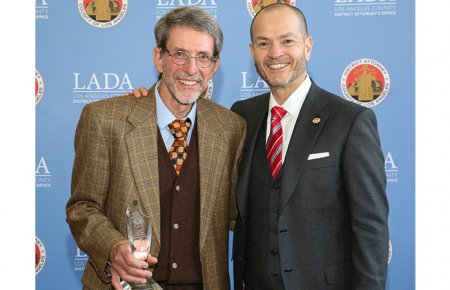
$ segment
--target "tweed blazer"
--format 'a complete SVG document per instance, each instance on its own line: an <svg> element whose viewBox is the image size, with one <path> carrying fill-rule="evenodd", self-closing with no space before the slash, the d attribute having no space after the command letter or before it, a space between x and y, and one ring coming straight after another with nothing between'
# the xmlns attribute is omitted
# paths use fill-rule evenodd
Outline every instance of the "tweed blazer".
<svg viewBox="0 0 450 290"><path fill-rule="evenodd" d="M126 239L125 213L128 202L138 197L151 220L153 231L151 254L158 257L160 246L160 206L157 143L157 125L154 86L149 91L149 96L138 99L124 96L111 98L86 105L83 110L75 134L75 157L72 176L71 195L66 207L67 220L76 243L89 257L82 279L83 289L100 290L112 289L111 282L104 270L112 248L118 241ZM207 99L199 98L197 102L197 119L200 183L200 234L199 243L204 289L229 289L228 256L228 239L229 229L233 227L236 215L235 189L237 180L238 166L241 156L246 133L245 121L238 115Z"/></svg>

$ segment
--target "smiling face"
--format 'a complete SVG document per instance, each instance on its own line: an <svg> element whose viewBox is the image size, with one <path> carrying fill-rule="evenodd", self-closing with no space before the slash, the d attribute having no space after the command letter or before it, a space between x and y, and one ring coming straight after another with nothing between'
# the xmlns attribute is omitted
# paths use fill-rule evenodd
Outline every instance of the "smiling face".
<svg viewBox="0 0 450 290"><path fill-rule="evenodd" d="M304 24L294 10L282 6L275 9L263 10L256 16L252 25L252 41L250 48L258 74L268 83L275 96L279 93L284 96L288 96L297 88L301 85L306 76L306 62L309 61L312 47L312 38L308 37Z"/></svg>
<svg viewBox="0 0 450 290"><path fill-rule="evenodd" d="M196 56L202 54L206 54L212 56L214 53L214 39L210 34L197 31L189 27L177 26L171 30L166 44L165 51L161 48L156 47L153 52L153 56L157 71L161 73L162 77L158 91L163 101L169 109L175 116L180 117L179 114L184 112L188 113L192 105L205 90L208 82L213 76L217 70L219 63L219 57L210 68L199 68L196 62L196 59L192 58L184 65L179 65L174 63L167 51L171 52L180 51L184 52L192 56Z"/></svg>

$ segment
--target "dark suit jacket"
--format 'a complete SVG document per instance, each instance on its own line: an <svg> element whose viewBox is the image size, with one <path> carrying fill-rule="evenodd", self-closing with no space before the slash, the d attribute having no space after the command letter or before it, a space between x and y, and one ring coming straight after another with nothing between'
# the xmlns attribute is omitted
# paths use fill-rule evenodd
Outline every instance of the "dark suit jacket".
<svg viewBox="0 0 450 290"><path fill-rule="evenodd" d="M142 201L143 207L150 216L153 230L151 252L153 256L157 256L160 248L160 208L158 162L156 109L154 87L149 90L149 96L138 99L131 97L118 97L104 100L87 105L83 110L77 129L75 140L75 158L72 179L72 193L66 208L67 220L75 240L80 248L90 257L82 278L84 289L99 290L111 289L110 279L104 271L112 246L127 237L126 231L125 214L128 201L137 198ZM206 99L200 98L197 103L197 122L200 180L200 236L199 243L204 289L229 289L228 260L228 237L231 219L233 226L236 213L234 191L237 178L237 172L245 137L245 123L242 118L226 109Z"/></svg>
<svg viewBox="0 0 450 290"><path fill-rule="evenodd" d="M303 289L310 290L333 289L384 289L386 280L388 249L388 205L385 191L386 179L384 168L384 158L381 149L376 120L373 111L345 100L318 87L313 82L297 120L283 166L278 219L278 229L283 230L278 236L280 266L285 289ZM256 138L268 109L269 93L250 99L237 102L231 108L247 120L247 136L240 168L237 191L238 218L235 230L233 255L234 263L235 289L242 289L245 261L245 247L246 213L252 205L247 203L249 179ZM328 152L330 157L316 158L312 154Z"/></svg>

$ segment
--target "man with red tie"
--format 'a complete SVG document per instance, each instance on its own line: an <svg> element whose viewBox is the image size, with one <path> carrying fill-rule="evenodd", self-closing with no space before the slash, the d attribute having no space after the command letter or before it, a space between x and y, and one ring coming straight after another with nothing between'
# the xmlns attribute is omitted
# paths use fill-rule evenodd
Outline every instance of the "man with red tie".
<svg viewBox="0 0 450 290"><path fill-rule="evenodd" d="M318 87L307 74L306 65L312 50L312 39L309 35L303 13L295 7L282 4L273 4L262 9L254 18L250 29L251 39L250 50L260 77L269 84L270 92L250 99L236 102L230 109L247 119L247 134L236 193L238 209L238 216L234 236L234 269L235 289L277 289L352 290L385 289L388 253L388 205L385 191L386 179L382 154L375 115L371 110L347 101Z"/></svg>

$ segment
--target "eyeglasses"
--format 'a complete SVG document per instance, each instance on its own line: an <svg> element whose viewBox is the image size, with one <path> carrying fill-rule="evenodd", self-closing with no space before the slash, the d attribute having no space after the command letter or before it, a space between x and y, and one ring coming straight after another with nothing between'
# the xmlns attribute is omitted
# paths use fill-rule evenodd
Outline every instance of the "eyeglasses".
<svg viewBox="0 0 450 290"><path fill-rule="evenodd" d="M184 65L189 62L192 57L196 60L196 64L201 68L208 68L212 66L216 61L216 57L211 56L207 54L200 54L196 56L191 56L186 52L179 50L177 50L172 52L168 51L165 47L162 50L167 52L171 59L173 63L174 63L181 66Z"/></svg>

